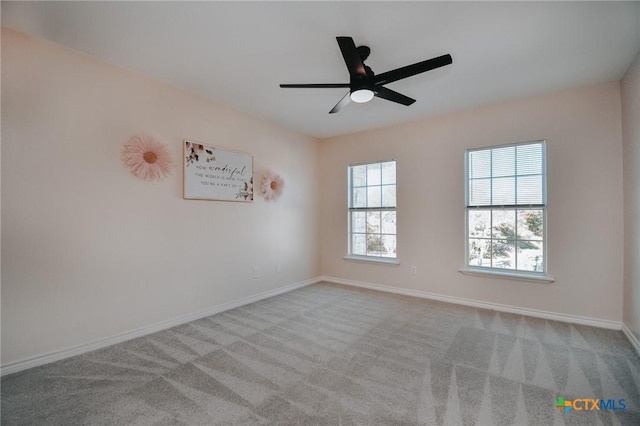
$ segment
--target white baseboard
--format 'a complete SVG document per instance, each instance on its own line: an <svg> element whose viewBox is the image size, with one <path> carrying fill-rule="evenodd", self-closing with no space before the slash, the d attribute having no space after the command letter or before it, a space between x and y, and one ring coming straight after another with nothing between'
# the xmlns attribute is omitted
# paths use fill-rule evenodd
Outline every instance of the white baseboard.
<svg viewBox="0 0 640 426"><path fill-rule="evenodd" d="M325 276L321 276L322 280L333 283L365 288L381 291L404 295L440 301L450 303L475 307L503 312L511 313L540 318L571 323L597 327L618 330L622 330L622 323L620 322L563 314L531 309L480 301L476 300L438 294L417 290L413 290L376 284L333 277Z"/></svg>
<svg viewBox="0 0 640 426"><path fill-rule="evenodd" d="M316 277L307 280L282 287L206 309L145 326L94 341L69 348L9 363L0 367L0 375L2 376L50 363L89 352L153 333L180 325L202 318L213 315L248 304L252 303L294 290L322 281L321 277Z"/></svg>
<svg viewBox="0 0 640 426"><path fill-rule="evenodd" d="M640 341L623 322L622 325L622 331L626 336L638 354L639 356L640 354Z"/></svg>

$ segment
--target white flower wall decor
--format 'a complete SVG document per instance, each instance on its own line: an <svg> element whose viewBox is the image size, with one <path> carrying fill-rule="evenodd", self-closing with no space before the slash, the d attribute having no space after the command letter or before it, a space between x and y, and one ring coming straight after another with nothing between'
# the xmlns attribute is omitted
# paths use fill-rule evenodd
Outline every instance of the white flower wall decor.
<svg viewBox="0 0 640 426"><path fill-rule="evenodd" d="M284 187L284 182L282 178L277 174L273 172L269 171L264 175L261 186L261 191L266 201L271 202L275 202L282 194Z"/></svg>

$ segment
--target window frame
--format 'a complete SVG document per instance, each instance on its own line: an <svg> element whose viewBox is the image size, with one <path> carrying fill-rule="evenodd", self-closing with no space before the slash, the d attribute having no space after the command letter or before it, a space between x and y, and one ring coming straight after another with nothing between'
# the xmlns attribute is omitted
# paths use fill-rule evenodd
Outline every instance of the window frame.
<svg viewBox="0 0 640 426"><path fill-rule="evenodd" d="M398 163L396 159L389 159L387 160L371 161L359 163L352 163L347 166L347 248L347 253L344 259L348 260L377 263L381 264L398 265L398 261L397 244L398 240L397 217L397 165ZM395 257L381 256L375 256L356 254L353 253L352 240L353 236L352 223L353 225L352 213L357 212L380 212L382 213L388 211L392 211L396 213L396 227L394 236L396 241ZM395 167L395 183L391 184L383 184L382 182L378 185L366 185L365 188L372 186L394 186L396 190L395 195L395 202L393 207L388 206L368 207L353 207L353 169L359 166L380 165L393 162ZM391 234L385 234L381 232L380 235L393 235Z"/></svg>
<svg viewBox="0 0 640 426"><path fill-rule="evenodd" d="M548 242L548 210L547 187L547 141L543 139L475 148L465 150L464 179L465 195L464 199L465 231L464 235L465 265L459 272L471 275L482 275L549 283L555 280L548 275L549 268L548 255L549 251ZM484 151L512 147L540 144L542 148L542 162L541 166L542 182L542 204L521 204L503 205L469 206L469 184L470 180L469 171L470 152ZM517 212L523 210L542 210L543 225L541 241L542 247L543 267L542 271L530 271L517 269L517 244L515 248L515 267L511 269L489 266L471 265L469 257L469 241L471 237L469 233L469 218L470 212L475 210L479 211L483 210L491 212L491 218L494 211L515 211L517 223ZM517 184L517 171L514 176ZM517 186L515 186L515 194L517 197ZM493 236L489 240L493 242Z"/></svg>

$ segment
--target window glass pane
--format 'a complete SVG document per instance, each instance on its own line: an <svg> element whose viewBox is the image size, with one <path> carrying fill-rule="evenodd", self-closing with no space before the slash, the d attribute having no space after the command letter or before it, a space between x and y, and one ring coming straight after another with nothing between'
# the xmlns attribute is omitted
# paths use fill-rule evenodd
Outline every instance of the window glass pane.
<svg viewBox="0 0 640 426"><path fill-rule="evenodd" d="M518 220L517 227L517 238L520 240L542 240L543 236L543 225L544 215L543 210L518 210L517 216Z"/></svg>
<svg viewBox="0 0 640 426"><path fill-rule="evenodd" d="M510 147L496 148L492 150L492 177L513 176L515 175L515 146Z"/></svg>
<svg viewBox="0 0 640 426"><path fill-rule="evenodd" d="M360 166L352 166L352 187L366 186L366 171L367 169L365 164Z"/></svg>
<svg viewBox="0 0 640 426"><path fill-rule="evenodd" d="M382 189L382 207L396 207L396 185L386 185L381 187Z"/></svg>
<svg viewBox="0 0 640 426"><path fill-rule="evenodd" d="M518 256L517 263L518 261L517 269L525 271L544 272L543 245L542 241L518 241Z"/></svg>
<svg viewBox="0 0 640 426"><path fill-rule="evenodd" d="M515 261L515 242L507 240L492 240L491 248L492 262L492 268L511 269L515 269L516 266Z"/></svg>
<svg viewBox="0 0 640 426"><path fill-rule="evenodd" d="M489 178L491 175L491 150L481 150L479 151L470 151L468 159L468 166L469 178L473 179L480 178Z"/></svg>
<svg viewBox="0 0 640 426"><path fill-rule="evenodd" d="M542 175L535 175L533 176L522 176L517 178L517 201L519 205L528 204L543 204L542 183Z"/></svg>
<svg viewBox="0 0 640 426"><path fill-rule="evenodd" d="M384 243L384 236L380 234L367 234L367 256L375 256L380 257L385 250Z"/></svg>
<svg viewBox="0 0 640 426"><path fill-rule="evenodd" d="M515 210L492 210L493 222L492 235L494 239L507 239L512 240L516 238L515 225Z"/></svg>
<svg viewBox="0 0 640 426"><path fill-rule="evenodd" d="M380 185L381 181L381 163L376 163L374 164L369 164L365 167L367 167L367 185Z"/></svg>
<svg viewBox="0 0 640 426"><path fill-rule="evenodd" d="M352 232L357 233L366 233L366 212L352 212Z"/></svg>
<svg viewBox="0 0 640 426"><path fill-rule="evenodd" d="M516 147L517 151L516 157L517 159L517 171L519 175L532 174L542 174L542 168L543 146L539 143L536 144L520 145Z"/></svg>
<svg viewBox="0 0 640 426"><path fill-rule="evenodd" d="M388 162L382 163L382 184L396 184L396 165L395 161Z"/></svg>
<svg viewBox="0 0 640 426"><path fill-rule="evenodd" d="M383 211L381 217L381 232L385 234L396 234L396 211Z"/></svg>
<svg viewBox="0 0 640 426"><path fill-rule="evenodd" d="M469 237L491 237L491 211L487 210L468 210L468 225Z"/></svg>
<svg viewBox="0 0 640 426"><path fill-rule="evenodd" d="M516 200L515 199L515 177L504 177L502 178L497 178L492 180L492 205L514 205Z"/></svg>
<svg viewBox="0 0 640 426"><path fill-rule="evenodd" d="M367 233L381 233L381 211L376 211L374 212L366 212L367 218L366 224L367 228Z"/></svg>
<svg viewBox="0 0 640 426"><path fill-rule="evenodd" d="M368 198L367 203L367 207L380 207L381 205L381 187L379 186L375 186L371 187L367 187L367 194Z"/></svg>
<svg viewBox="0 0 640 426"><path fill-rule="evenodd" d="M359 255L366 255L366 234L352 234L352 247L351 245L352 254Z"/></svg>
<svg viewBox="0 0 640 426"><path fill-rule="evenodd" d="M468 244L469 254L468 252L469 266L476 266L491 267L491 245L489 239L478 239L470 238Z"/></svg>
<svg viewBox="0 0 640 426"><path fill-rule="evenodd" d="M382 237L383 241L383 245L384 249L383 249L381 254L383 257L396 258L396 235L383 235Z"/></svg>
<svg viewBox="0 0 640 426"><path fill-rule="evenodd" d="M354 188L353 191L353 203L352 207L357 208L359 208L366 207L367 203L367 196L366 187L361 187L363 188Z"/></svg>
<svg viewBox="0 0 640 426"><path fill-rule="evenodd" d="M469 182L469 199L468 201L470 206L485 206L491 204L491 179L475 179L470 181Z"/></svg>

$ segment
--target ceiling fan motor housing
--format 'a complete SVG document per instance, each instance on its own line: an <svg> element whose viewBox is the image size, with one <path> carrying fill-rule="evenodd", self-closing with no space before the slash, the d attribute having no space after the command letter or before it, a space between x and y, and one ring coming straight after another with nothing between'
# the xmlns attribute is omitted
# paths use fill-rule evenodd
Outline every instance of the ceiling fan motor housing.
<svg viewBox="0 0 640 426"><path fill-rule="evenodd" d="M350 94L359 90L368 90L374 92L378 92L375 90L374 81L375 75L371 68L363 64L364 66L365 74L352 74L350 77ZM358 49L362 48L366 48L368 53L368 47L364 46L360 46Z"/></svg>
<svg viewBox="0 0 640 426"><path fill-rule="evenodd" d="M353 92L359 90L367 89L369 90L373 90L373 83L368 79L363 76L353 76L350 80L350 91Z"/></svg>

